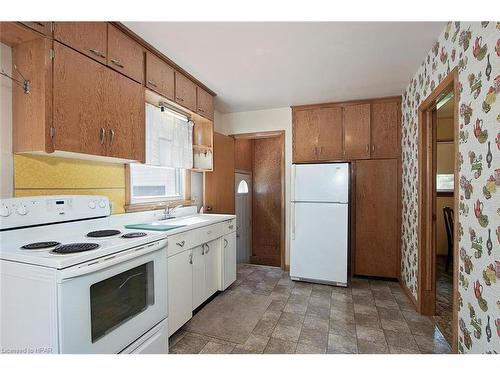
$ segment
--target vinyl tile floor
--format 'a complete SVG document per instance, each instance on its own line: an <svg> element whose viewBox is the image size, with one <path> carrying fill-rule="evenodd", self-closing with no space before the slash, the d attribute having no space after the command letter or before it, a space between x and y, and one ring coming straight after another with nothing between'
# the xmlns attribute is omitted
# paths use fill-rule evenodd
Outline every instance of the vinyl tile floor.
<svg viewBox="0 0 500 375"><path fill-rule="evenodd" d="M278 268L243 264L238 266L237 279L228 290L250 298L249 294L267 296L269 304L255 324L254 328L243 341L233 342L210 333L210 329L205 330L203 334L192 331L189 322L169 338L170 353L181 354L227 354L232 353L319 354L323 353L362 354L388 353L399 354L438 353L442 354L451 352L449 345L432 320L417 313L397 282L353 278L348 288L292 281L287 273ZM239 322L226 322L230 326ZM214 300L201 309L206 309Z"/></svg>

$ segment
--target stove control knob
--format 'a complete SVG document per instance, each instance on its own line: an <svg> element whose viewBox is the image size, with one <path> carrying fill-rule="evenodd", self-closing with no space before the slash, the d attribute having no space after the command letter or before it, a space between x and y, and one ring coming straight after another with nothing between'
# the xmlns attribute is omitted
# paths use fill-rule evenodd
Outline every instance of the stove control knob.
<svg viewBox="0 0 500 375"><path fill-rule="evenodd" d="M99 203L99 207L104 208L106 207L106 201L104 200L100 200Z"/></svg>
<svg viewBox="0 0 500 375"><path fill-rule="evenodd" d="M90 201L88 204L89 208L91 209L95 209L96 207L96 202L94 201Z"/></svg>
<svg viewBox="0 0 500 375"><path fill-rule="evenodd" d="M7 205L3 204L2 203L0 210L0 216L4 217L8 217L11 213L11 211L9 207Z"/></svg>
<svg viewBox="0 0 500 375"><path fill-rule="evenodd" d="M19 215L24 216L28 213L28 210L26 206L27 205L21 204L20 205L16 207L16 211Z"/></svg>

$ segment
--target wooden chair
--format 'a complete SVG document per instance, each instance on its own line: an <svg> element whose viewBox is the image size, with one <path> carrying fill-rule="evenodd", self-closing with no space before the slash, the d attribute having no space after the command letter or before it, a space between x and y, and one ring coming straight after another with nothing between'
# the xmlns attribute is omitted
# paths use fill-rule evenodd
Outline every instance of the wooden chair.
<svg viewBox="0 0 500 375"><path fill-rule="evenodd" d="M453 239L454 235L453 230L454 226L453 222L454 218L454 212L452 208L448 207L443 207L444 221L447 235L448 245L448 252L446 262L446 272L448 272L450 263L453 258Z"/></svg>

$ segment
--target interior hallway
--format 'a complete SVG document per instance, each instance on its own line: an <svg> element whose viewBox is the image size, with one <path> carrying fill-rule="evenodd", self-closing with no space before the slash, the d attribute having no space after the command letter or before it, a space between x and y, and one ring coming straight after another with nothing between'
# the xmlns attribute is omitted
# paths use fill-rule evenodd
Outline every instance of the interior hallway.
<svg viewBox="0 0 500 375"><path fill-rule="evenodd" d="M238 266L237 280L227 291L222 293L200 310L189 322L170 338L170 353L206 353L451 353L450 347L432 320L416 312L397 282L361 279L356 277L348 288L291 281L287 273L278 268L243 264Z"/></svg>

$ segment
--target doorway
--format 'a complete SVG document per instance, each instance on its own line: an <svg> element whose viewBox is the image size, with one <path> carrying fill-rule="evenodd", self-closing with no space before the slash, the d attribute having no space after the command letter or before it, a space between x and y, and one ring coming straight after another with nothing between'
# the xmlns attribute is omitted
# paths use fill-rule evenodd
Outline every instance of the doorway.
<svg viewBox="0 0 500 375"><path fill-rule="evenodd" d="M458 301L457 285L458 281L458 255L457 246L458 210L458 172L458 72L455 68L436 88L419 107L419 187L418 276L418 309L421 314L433 317L440 330L449 342L455 352L457 351Z"/></svg>
<svg viewBox="0 0 500 375"><path fill-rule="evenodd" d="M284 267L285 216L284 161L284 131L233 135L235 139L235 201L237 220L237 246L238 262L280 267ZM247 204L250 204L250 209L246 211ZM250 194L245 193L247 187Z"/></svg>

